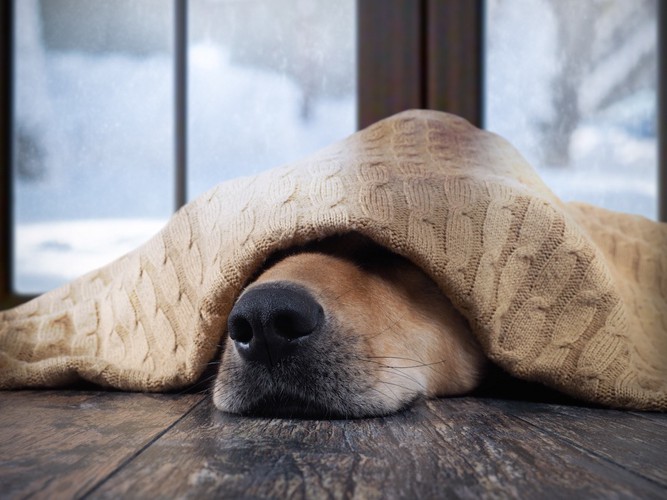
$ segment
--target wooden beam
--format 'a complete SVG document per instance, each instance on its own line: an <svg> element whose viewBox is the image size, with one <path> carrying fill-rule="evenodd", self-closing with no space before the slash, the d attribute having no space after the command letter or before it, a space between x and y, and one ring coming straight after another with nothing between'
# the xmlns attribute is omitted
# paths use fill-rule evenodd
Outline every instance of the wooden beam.
<svg viewBox="0 0 667 500"><path fill-rule="evenodd" d="M12 68L13 40L12 20L13 16L13 2L2 0L0 4L0 309L8 307L10 303L12 289L11 264L13 243L12 226L12 181L11 177L12 163L12 123L13 119L12 98L13 73Z"/></svg>
<svg viewBox="0 0 667 500"><path fill-rule="evenodd" d="M659 150L658 159L658 188L659 220L667 223L667 0L663 0L658 3L658 75L658 103L659 108L658 113L658 146Z"/></svg>
<svg viewBox="0 0 667 500"><path fill-rule="evenodd" d="M174 5L174 148L175 176L175 209L181 208L187 201L187 125L188 121L187 110L187 93L188 71L187 57L188 39L188 6L186 0L175 0Z"/></svg>
<svg viewBox="0 0 667 500"><path fill-rule="evenodd" d="M483 22L483 0L428 0L426 18L427 33L426 38L426 104L428 108L454 113L465 118L478 127L483 125L483 50L484 43Z"/></svg>
<svg viewBox="0 0 667 500"><path fill-rule="evenodd" d="M360 0L357 5L358 53L358 124L361 129L381 119L406 109L425 107L422 78L423 70L423 1L407 0Z"/></svg>

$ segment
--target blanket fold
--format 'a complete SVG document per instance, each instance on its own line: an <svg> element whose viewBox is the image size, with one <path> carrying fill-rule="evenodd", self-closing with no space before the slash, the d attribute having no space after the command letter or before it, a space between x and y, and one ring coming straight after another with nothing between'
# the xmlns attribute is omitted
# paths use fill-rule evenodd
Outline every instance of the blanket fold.
<svg viewBox="0 0 667 500"><path fill-rule="evenodd" d="M183 387L196 381L216 352L225 331L227 315L246 282L273 252L335 234L356 231L414 261L434 279L468 320L487 357L517 377L539 382L585 401L623 408L667 411L667 225L582 204L564 204L544 184L522 157L502 137L477 129L461 118L434 111L407 111L380 122L308 158L259 175L220 184L181 209L157 235L141 247L110 264L14 309L0 312L0 388L59 387L80 379L125 390L161 391Z"/></svg>

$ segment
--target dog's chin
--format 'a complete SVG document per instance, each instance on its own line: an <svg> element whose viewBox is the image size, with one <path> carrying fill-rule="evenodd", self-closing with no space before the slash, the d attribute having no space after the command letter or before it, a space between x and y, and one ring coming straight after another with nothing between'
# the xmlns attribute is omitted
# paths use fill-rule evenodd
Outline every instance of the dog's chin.
<svg viewBox="0 0 667 500"><path fill-rule="evenodd" d="M414 403L414 400L408 401L400 405L391 405L391 407L382 405L352 405L330 406L318 401L292 396L284 396L268 395L259 398L253 402L241 407L231 408L216 406L221 411L250 417L271 418L302 419L318 420L323 419L330 420L372 418L390 415L402 411Z"/></svg>
<svg viewBox="0 0 667 500"><path fill-rule="evenodd" d="M419 395L413 394L406 398L380 397L380 391L351 382L350 385L333 386L323 389L321 384L313 383L313 378L303 377L301 384L290 383L286 386L274 381L282 377L267 377L258 369L251 380L241 377L242 381L236 380L234 384L229 384L219 378L213 386L213 400L217 409L223 412L255 417L291 418L300 419L343 419L377 417L384 416L398 412L411 405Z"/></svg>
<svg viewBox="0 0 667 500"><path fill-rule="evenodd" d="M334 409L328 408L316 401L312 401L298 397L284 395L280 396L270 395L260 399L241 412L242 415L253 417L286 418L293 419L341 419L350 418L347 413Z"/></svg>
<svg viewBox="0 0 667 500"><path fill-rule="evenodd" d="M356 353L361 352L360 336L354 335L341 327L327 322L316 336L317 342L304 342L299 352L284 358L270 367L263 363L243 359L235 345L228 339L222 358L220 368L212 389L213 400L216 407L223 412L252 416L318 419L364 418L390 414L402 409L410 403L417 394L410 390L399 394L391 384L387 389L377 375L377 363L363 359Z"/></svg>

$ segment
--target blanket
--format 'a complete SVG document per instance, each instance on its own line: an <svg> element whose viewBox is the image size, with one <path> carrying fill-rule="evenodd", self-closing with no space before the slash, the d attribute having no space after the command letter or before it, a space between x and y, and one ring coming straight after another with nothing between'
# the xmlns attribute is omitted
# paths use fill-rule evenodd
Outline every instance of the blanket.
<svg viewBox="0 0 667 500"><path fill-rule="evenodd" d="M382 121L303 160L254 176L221 183L179 210L156 236L140 247L117 260L18 307L0 313L0 388L60 387L81 379L104 386L133 391L166 391L194 384L215 355L224 337L228 312L247 282L273 252L336 234L358 232L411 260L428 273L466 318L488 358L516 377L541 383L585 401L620 408L667 411L667 226L639 217L559 200L508 142L455 116L437 111L407 111Z"/></svg>

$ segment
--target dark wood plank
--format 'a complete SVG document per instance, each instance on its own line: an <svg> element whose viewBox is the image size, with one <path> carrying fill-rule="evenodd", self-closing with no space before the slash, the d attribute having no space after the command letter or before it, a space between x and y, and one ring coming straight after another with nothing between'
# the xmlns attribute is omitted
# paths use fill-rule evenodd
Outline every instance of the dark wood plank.
<svg viewBox="0 0 667 500"><path fill-rule="evenodd" d="M490 404L553 436L574 446L603 458L639 475L663 485L667 487L667 434L663 425L667 423L667 414L651 414L639 415L631 412L570 406L520 402L514 401L495 401Z"/></svg>
<svg viewBox="0 0 667 500"><path fill-rule="evenodd" d="M651 421L653 423L659 425L663 427L667 427L667 413L647 412L631 412L632 414Z"/></svg>
<svg viewBox="0 0 667 500"><path fill-rule="evenodd" d="M510 497L533 498L566 497L665 498L666 489L620 466L531 425L504 406L481 399L462 398L426 402L400 414L385 418L348 421L284 420L246 418L220 414L208 403L199 406L115 475L92 492L92 498L145 497L196 497L343 498L433 498L438 497L487 498ZM583 419L590 410L581 409Z"/></svg>
<svg viewBox="0 0 667 500"><path fill-rule="evenodd" d="M178 420L202 399L203 395L156 395L100 392L58 391L18 391L0 393L0 497L5 498L23 498L30 496L49 498L66 498L79 497L138 453Z"/></svg>

